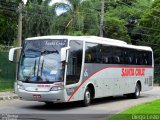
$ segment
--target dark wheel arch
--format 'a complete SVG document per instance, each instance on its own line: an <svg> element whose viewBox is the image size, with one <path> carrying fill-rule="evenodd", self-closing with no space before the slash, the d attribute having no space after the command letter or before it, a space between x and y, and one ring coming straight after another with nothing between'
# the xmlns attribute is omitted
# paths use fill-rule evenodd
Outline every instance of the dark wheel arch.
<svg viewBox="0 0 160 120"><path fill-rule="evenodd" d="M142 86L140 80L138 80L136 84L139 84L140 86L140 92L142 90Z"/></svg>
<svg viewBox="0 0 160 120"><path fill-rule="evenodd" d="M93 84L88 84L85 90L84 95L84 100L82 102L82 106L84 106L85 107L90 105L92 99L94 99L95 95L95 90Z"/></svg>
<svg viewBox="0 0 160 120"><path fill-rule="evenodd" d="M95 95L95 89L93 85L94 84L90 84L86 87L90 89L91 93L91 99L94 99Z"/></svg>

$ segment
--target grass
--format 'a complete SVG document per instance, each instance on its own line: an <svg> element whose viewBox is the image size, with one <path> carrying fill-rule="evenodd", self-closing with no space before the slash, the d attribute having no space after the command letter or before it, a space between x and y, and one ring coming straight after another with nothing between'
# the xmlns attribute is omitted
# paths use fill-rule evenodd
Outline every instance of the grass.
<svg viewBox="0 0 160 120"><path fill-rule="evenodd" d="M149 102L139 105L137 105L126 110L118 114L107 119L108 120L160 120L160 101L159 99L151 102Z"/></svg>
<svg viewBox="0 0 160 120"><path fill-rule="evenodd" d="M14 81L16 80L12 79L6 79L0 78L0 91L6 91L13 90L14 86Z"/></svg>
<svg viewBox="0 0 160 120"><path fill-rule="evenodd" d="M4 88L0 88L0 92L9 91L11 91L15 89L11 86L7 86Z"/></svg>

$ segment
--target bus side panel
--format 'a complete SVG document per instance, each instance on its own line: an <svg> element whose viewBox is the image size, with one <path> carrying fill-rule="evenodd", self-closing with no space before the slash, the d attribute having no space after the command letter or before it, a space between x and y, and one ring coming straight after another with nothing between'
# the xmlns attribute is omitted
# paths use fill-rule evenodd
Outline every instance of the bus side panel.
<svg viewBox="0 0 160 120"><path fill-rule="evenodd" d="M95 91L95 98L118 95L122 94L126 94L135 92L135 88L137 81L140 81L142 91L144 91L152 89L153 83L153 68L150 67L146 68L138 66L129 67L125 66L110 65L102 64L87 64L85 63L82 80L78 87L77 87L75 91L71 96L73 96L71 100L72 101L83 100L84 96L84 93L86 89L88 84L93 84ZM132 69L134 73L126 72L126 76L123 76L122 73L122 69L128 69L126 70ZM145 69L144 71L144 75L141 75L137 73L137 69Z"/></svg>
<svg viewBox="0 0 160 120"><path fill-rule="evenodd" d="M103 97L108 96L116 95L118 94L122 94L124 91L124 81L121 76L121 69L118 65L117 69L116 66L103 64L85 64L83 80L91 81L94 85L95 89L95 98Z"/></svg>
<svg viewBox="0 0 160 120"><path fill-rule="evenodd" d="M90 76L91 76L89 80L90 82L91 80L95 87L95 98L103 97L108 96L131 93L135 92L135 88L137 81L140 81L141 85L141 91L145 91L150 90L153 88L153 68L150 66L147 67L143 66L120 66L114 65L96 64L86 64L85 67L84 71L84 75L86 74L85 71L87 71L87 75ZM133 69L133 73L126 73L126 76L122 76L122 70L123 68L128 69ZM141 72L140 73L137 71L141 70L142 71L144 68L144 74ZM83 79L85 80L85 75Z"/></svg>

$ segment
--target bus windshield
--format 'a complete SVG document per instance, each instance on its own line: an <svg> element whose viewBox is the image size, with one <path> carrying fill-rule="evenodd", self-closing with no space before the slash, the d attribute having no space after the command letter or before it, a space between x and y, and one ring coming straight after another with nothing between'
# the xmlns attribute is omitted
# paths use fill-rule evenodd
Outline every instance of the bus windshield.
<svg viewBox="0 0 160 120"><path fill-rule="evenodd" d="M64 69L62 64L60 60L60 51L62 47L66 47L67 43L67 40L26 40L21 56L19 66L18 76L18 80L25 82L32 83L51 83L61 81L63 81L64 75Z"/></svg>

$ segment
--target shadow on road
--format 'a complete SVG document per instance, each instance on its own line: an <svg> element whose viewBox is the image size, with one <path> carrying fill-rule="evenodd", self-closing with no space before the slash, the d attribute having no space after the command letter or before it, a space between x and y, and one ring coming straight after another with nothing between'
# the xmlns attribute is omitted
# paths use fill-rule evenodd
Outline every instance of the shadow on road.
<svg viewBox="0 0 160 120"><path fill-rule="evenodd" d="M58 103L51 105L46 105L45 103L33 105L31 106L26 106L24 107L28 109L32 109L43 110L41 111L47 110L48 111L49 110L54 111L52 110L58 111L62 111L70 109L75 109L82 106L80 104L82 103L79 102L72 102L70 103Z"/></svg>
<svg viewBox="0 0 160 120"><path fill-rule="evenodd" d="M44 111L44 110L49 111L47 110L51 111L55 111L53 110L58 111L63 111L67 110L66 111L70 109L71 110L76 109L80 107L82 107L82 106L81 102L72 102L68 103L59 103L51 105L47 105L44 103L34 105L30 106L32 105L28 106L25 106L26 109L32 109ZM125 96L115 96L113 97L108 97L96 99L93 100L90 106L98 105L102 104L106 104L108 103L122 101L129 100L131 99ZM140 96L139 100L140 99L148 96Z"/></svg>
<svg viewBox="0 0 160 120"><path fill-rule="evenodd" d="M133 100L133 98L130 98L126 96L120 95L122 96L114 96L102 98L94 99L92 103L92 105L97 105L102 104L109 103L113 102L112 103L114 102L123 101L129 100ZM137 99L140 99L148 96L141 96Z"/></svg>

